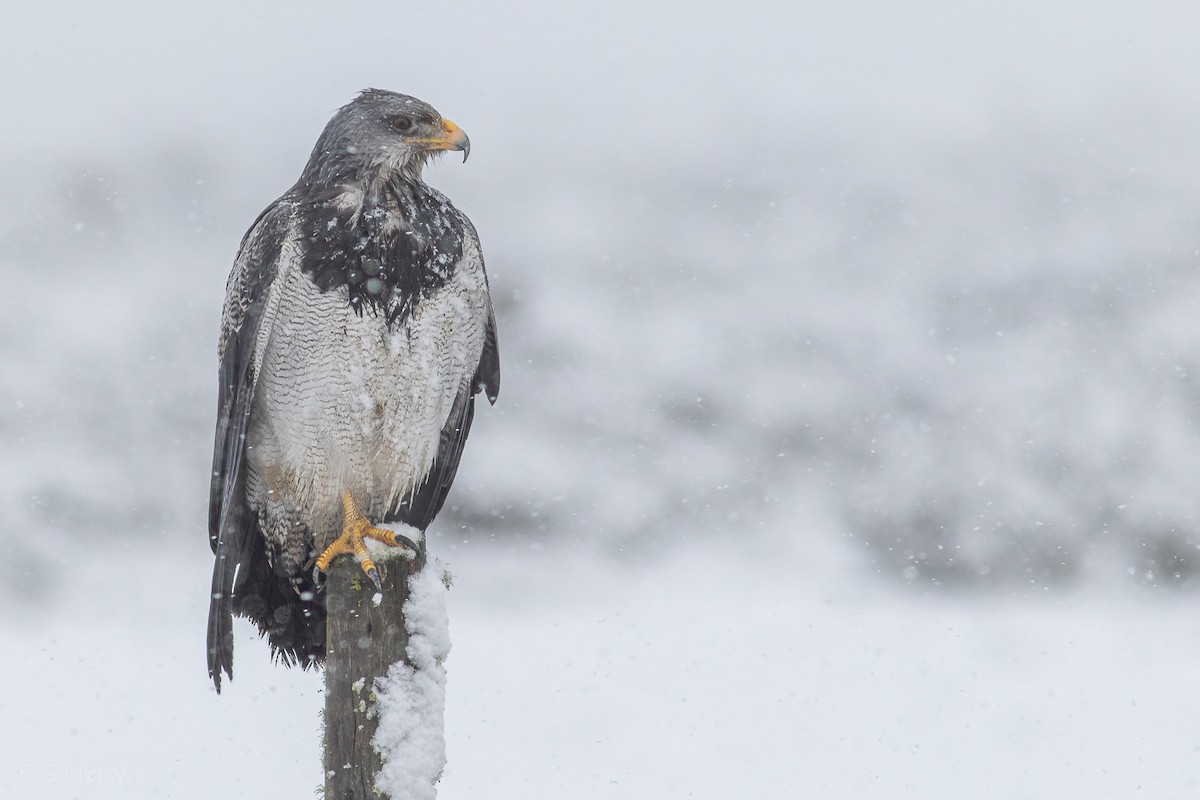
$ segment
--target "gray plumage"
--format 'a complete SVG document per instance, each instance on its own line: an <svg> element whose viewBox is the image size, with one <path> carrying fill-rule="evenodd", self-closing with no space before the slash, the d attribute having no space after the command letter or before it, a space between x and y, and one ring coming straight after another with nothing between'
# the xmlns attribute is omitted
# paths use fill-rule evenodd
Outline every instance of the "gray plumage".
<svg viewBox="0 0 1200 800"><path fill-rule="evenodd" d="M470 152L467 137L428 105L404 95L369 89L335 114L320 137L298 183L262 213L244 237L228 283L219 344L220 384L209 525L215 562L208 636L209 671L219 692L223 673L232 677L232 615L246 616L256 623L282 661L310 665L324 656L324 603L311 578L312 560L340 533L342 492L350 491L368 520L410 525L423 531L439 511L453 480L473 416L475 394L482 390L494 403L500 385L495 321L477 234L468 219L422 180L421 170L432 153L448 148Z"/></svg>

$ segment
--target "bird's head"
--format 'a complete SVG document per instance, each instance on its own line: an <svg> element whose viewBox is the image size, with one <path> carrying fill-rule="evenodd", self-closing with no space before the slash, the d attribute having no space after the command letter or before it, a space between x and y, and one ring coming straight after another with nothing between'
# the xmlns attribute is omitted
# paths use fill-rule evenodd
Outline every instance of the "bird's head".
<svg viewBox="0 0 1200 800"><path fill-rule="evenodd" d="M368 89L336 112L321 134L305 169L305 180L330 184L363 177L372 172L396 172L413 179L420 179L421 170L430 157L442 151L451 150L464 152L464 162L469 154L470 142L465 133L451 121L443 118L433 107L416 98L384 90Z"/></svg>

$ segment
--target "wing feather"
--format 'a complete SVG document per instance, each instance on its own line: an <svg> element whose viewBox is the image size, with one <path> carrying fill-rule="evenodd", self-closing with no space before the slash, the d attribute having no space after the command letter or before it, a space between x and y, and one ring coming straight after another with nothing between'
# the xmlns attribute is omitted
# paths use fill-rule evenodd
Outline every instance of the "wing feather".
<svg viewBox="0 0 1200 800"><path fill-rule="evenodd" d="M248 576L255 551L264 547L246 498L245 443L253 400L255 349L269 288L278 273L283 244L289 229L289 216L283 203L278 201L263 212L244 236L228 283L218 351L220 357L218 407L210 497L209 520L210 545L216 557L212 581L207 643L209 673L219 693L223 673L232 678L232 621L235 595Z"/></svg>
<svg viewBox="0 0 1200 800"><path fill-rule="evenodd" d="M473 383L475 392L484 391L490 404L494 405L498 397L500 386L500 367L498 341L495 316L494 311L489 300L488 310L489 314L485 336L485 340L480 362L477 368Z"/></svg>

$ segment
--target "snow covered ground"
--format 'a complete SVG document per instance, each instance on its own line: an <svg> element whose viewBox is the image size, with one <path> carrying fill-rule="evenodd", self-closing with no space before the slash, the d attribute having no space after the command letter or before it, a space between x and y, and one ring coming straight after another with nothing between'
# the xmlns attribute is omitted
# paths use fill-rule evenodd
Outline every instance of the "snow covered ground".
<svg viewBox="0 0 1200 800"><path fill-rule="evenodd" d="M560 552L488 545L449 548L456 581L449 595L452 640L447 709L448 764L438 797L605 798L851 797L862 798L1194 797L1200 789L1195 664L1200 655L1193 599L1188 595L1116 597L1090 588L1041 596L921 595L857 582L851 567L728 548L674 555L652 566L601 563ZM322 702L317 675L270 668L264 646L245 628L240 629L235 680L218 699L201 674L204 607L181 599L205 591L205 577L185 562L158 560L177 596L158 604L152 581L80 615L39 615L6 630L3 756L7 797L96 798L310 796L321 780L318 717Z"/></svg>
<svg viewBox="0 0 1200 800"><path fill-rule="evenodd" d="M215 334L227 268L246 225L294 179L328 114L364 85L410 91L431 101L472 135L471 161L437 163L429 177L474 219L484 242L499 314L504 381L499 405L480 410L457 485L430 542L453 569L444 797L1197 797L1200 760L1196 584L1200 577L1200 321L1200 70L1193 68L1200 11L1180 4L1127 2L966 4L633 3L354 7L309 3L148 10L130 0L102 4L16 4L0 33L0 92L10 124L0 138L0 460L0 638L0 796L40 798L309 794L319 782L318 678L270 667L264 647L241 625L234 685L218 699L203 675L203 631L210 560L204 527L215 391Z"/></svg>

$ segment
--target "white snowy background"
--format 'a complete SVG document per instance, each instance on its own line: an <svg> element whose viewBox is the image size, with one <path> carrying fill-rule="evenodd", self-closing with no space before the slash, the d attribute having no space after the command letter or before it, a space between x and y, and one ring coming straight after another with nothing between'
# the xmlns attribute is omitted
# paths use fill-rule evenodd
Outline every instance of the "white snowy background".
<svg viewBox="0 0 1200 800"><path fill-rule="evenodd" d="M0 796L26 798L309 797L320 783L319 676L274 668L248 625L239 622L235 682L218 699L203 670L210 556L205 525L216 381L215 338L227 271L244 228L294 180L331 111L368 85L425 97L472 136L472 160L443 159L427 176L474 219L484 242L500 325L504 380L499 405L480 411L449 508L431 530L431 549L453 569L444 798L1200 797L1200 420L1200 5L1180 2L888 2L320 3L17 3L5 7L0 54L0 601Z"/></svg>

